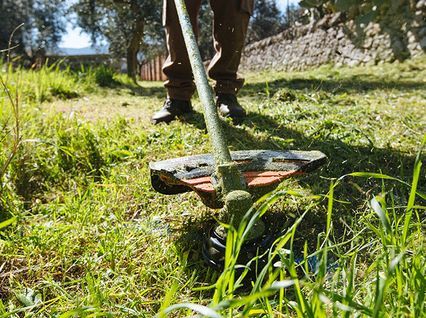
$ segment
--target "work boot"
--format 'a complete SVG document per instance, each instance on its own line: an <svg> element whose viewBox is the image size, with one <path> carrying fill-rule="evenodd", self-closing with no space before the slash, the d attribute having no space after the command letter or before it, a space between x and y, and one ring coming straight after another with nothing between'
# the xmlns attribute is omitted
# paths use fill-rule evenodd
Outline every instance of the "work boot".
<svg viewBox="0 0 426 318"><path fill-rule="evenodd" d="M228 117L232 119L234 123L239 123L246 116L246 112L242 106L239 103L236 97L236 95L232 94L227 94L221 93L217 95L216 105L218 109L220 114L224 117Z"/></svg>
<svg viewBox="0 0 426 318"><path fill-rule="evenodd" d="M155 125L163 122L165 123L169 123L173 120L178 116L188 113L192 112L192 107L190 101L180 100L167 98L162 108L158 111L152 116L151 121Z"/></svg>

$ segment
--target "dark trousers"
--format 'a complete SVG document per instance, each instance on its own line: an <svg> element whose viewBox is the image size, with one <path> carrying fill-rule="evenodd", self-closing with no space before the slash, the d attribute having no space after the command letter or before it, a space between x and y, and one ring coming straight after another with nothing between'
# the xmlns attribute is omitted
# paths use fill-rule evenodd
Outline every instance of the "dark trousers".
<svg viewBox="0 0 426 318"><path fill-rule="evenodd" d="M216 94L221 93L236 94L245 81L237 76L237 72L241 57L248 26L249 18L253 9L253 0L209 0L214 16L213 32L214 46L216 53L208 68L208 76L217 82L214 87ZM164 0L163 22L166 29L166 39L169 54L163 67L163 71L168 78L165 84L169 98L189 101L195 90L191 68L176 10L173 0ZM199 29L198 16L201 0L184 0L196 35Z"/></svg>

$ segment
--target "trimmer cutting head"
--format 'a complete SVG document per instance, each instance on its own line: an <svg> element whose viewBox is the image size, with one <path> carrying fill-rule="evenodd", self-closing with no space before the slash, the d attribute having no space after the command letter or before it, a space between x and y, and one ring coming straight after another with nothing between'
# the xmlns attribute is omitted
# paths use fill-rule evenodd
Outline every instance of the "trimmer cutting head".
<svg viewBox="0 0 426 318"><path fill-rule="evenodd" d="M233 161L241 172L248 191L256 198L274 189L284 179L292 176L304 174L314 170L326 162L326 156L318 151L282 151L260 150L250 150L248 151L235 151L230 153ZM218 181L215 175L215 163L213 155L209 154L191 156L150 163L151 177L152 186L157 191L161 193L170 195L192 191L196 192L201 198L204 204L211 208L220 208L224 205L217 190Z"/></svg>

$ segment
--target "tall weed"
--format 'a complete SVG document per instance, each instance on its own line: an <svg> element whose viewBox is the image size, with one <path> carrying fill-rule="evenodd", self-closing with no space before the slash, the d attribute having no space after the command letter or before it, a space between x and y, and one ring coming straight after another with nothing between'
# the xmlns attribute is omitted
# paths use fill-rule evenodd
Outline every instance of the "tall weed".
<svg viewBox="0 0 426 318"><path fill-rule="evenodd" d="M14 91L10 91L8 82L9 78L4 79L4 78L0 73L0 89L2 93L0 97L4 97L0 101L0 145L1 143L0 153L0 229L10 224L9 220L14 220L14 218L4 221L14 209L14 193L9 187L8 180L10 167L18 153L22 140L20 106L20 98L19 91L16 87L20 84L16 81Z"/></svg>

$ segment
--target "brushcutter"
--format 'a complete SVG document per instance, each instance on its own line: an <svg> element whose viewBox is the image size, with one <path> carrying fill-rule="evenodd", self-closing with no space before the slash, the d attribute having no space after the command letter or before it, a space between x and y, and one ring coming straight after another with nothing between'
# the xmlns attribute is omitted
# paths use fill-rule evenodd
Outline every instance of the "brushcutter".
<svg viewBox="0 0 426 318"><path fill-rule="evenodd" d="M224 131L202 61L190 20L184 0L174 0L188 53L199 97L203 107L204 116L213 154L204 154L172 159L150 163L151 181L153 188L162 194L173 195L190 191L196 192L206 206L215 209L222 209L221 222L232 224L237 228L242 218L251 207L256 199L275 188L285 178L310 172L322 165L326 160L326 156L318 151L277 151L267 150L229 151ZM223 231L214 230L207 239L208 244L203 252L208 263L217 266L220 262L221 257L216 254L224 254ZM253 228L249 235L251 240L261 237L265 231L264 224L260 220Z"/></svg>

